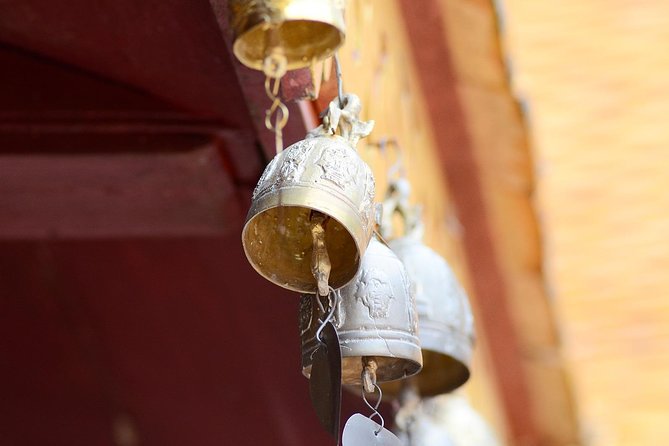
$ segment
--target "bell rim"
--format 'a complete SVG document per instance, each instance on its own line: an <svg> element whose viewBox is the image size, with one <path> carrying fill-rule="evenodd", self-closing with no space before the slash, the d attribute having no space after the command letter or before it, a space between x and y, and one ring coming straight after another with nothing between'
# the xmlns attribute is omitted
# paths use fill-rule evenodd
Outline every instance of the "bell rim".
<svg viewBox="0 0 669 446"><path fill-rule="evenodd" d="M404 379L411 378L419 375L423 365L412 359L402 358L392 358L392 359L406 363L411 366L411 373L407 374L403 376L390 379L385 379L377 375L377 383L383 386L389 383L396 383ZM361 384L361 379L357 377L355 381L347 381L342 374L342 386L359 387ZM301 374L307 379L310 379L311 374L312 364L308 364L302 366ZM345 359L357 361L363 357L361 356L356 356L342 357L342 363Z"/></svg>
<svg viewBox="0 0 669 446"><path fill-rule="evenodd" d="M265 26L265 21L249 27L235 38L232 48L235 56L243 65L254 70L263 71L263 60L256 57L250 56L250 52L244 50L249 46L246 40L248 38L247 33L256 32L260 29ZM323 51L319 52L317 57L313 58L317 62L322 61L332 56L345 43L345 33L335 25L319 20L308 20L302 19L298 21L319 23L337 31L339 37L334 45L328 47ZM312 59L287 57L286 71L309 67L312 63ZM290 22L297 22L293 20Z"/></svg>
<svg viewBox="0 0 669 446"><path fill-rule="evenodd" d="M432 397L437 395L446 394L457 390L467 383L471 377L471 370L460 363L457 370L458 379L447 379L441 376L441 380L436 381L433 375L429 385L426 384L425 375L417 374L411 377L421 397ZM384 400L393 400L399 396L401 392L401 387L398 380L380 383L383 391L383 396Z"/></svg>
<svg viewBox="0 0 669 446"><path fill-rule="evenodd" d="M381 374L377 378L379 383L393 382L419 374L423 367L423 360L422 349L418 346L419 340L417 336L390 329L392 330L380 330L380 338L368 338L346 339L346 332L355 333L359 330L352 330L338 331L339 340L342 347L342 361L365 357L379 357L406 362L411 372L403 376L390 379L385 379ZM311 354L319 345L313 337L306 342L302 342L301 350L302 366L302 373L306 378L310 378L311 362ZM402 338L384 336L384 332L401 334ZM342 383L346 385L356 385L360 382L345 382L342 374ZM364 343L365 347L356 349L349 344L361 344ZM380 353L384 350L389 351L387 356ZM347 356L346 352L355 352Z"/></svg>
<svg viewBox="0 0 669 446"><path fill-rule="evenodd" d="M473 338L464 333L459 332L456 328L440 323L426 324L426 321L420 319L421 315L419 313L419 337L422 349L451 357L464 364L467 368L471 364L471 360L475 341ZM463 347L456 348L458 345Z"/></svg>
<svg viewBox="0 0 669 446"><path fill-rule="evenodd" d="M348 279L335 288L341 288L350 284L356 276L361 266L363 256L372 237L370 229L365 227L361 221L345 222L333 216L333 209L344 206L333 206L325 200L327 195L332 195L331 189L327 192L304 185L296 184L275 189L272 194L266 193L256 198L249 210L242 232L242 244L245 255L249 263L262 277L283 288L300 293L313 293L317 289L315 285L311 288L302 288L281 283L274 280L267 274L260 270L250 253L246 243L246 235L254 219L266 211L283 206L293 206L323 212L339 223L345 229L355 245L358 253L354 270ZM353 206L343 195L338 195L339 200L352 215L359 215L360 211ZM296 197L291 196L299 192L303 193L304 189L308 189L315 203L311 204L305 203L304 196ZM276 195L281 195L281 202L272 203ZM362 241L367 240L367 244L363 246Z"/></svg>

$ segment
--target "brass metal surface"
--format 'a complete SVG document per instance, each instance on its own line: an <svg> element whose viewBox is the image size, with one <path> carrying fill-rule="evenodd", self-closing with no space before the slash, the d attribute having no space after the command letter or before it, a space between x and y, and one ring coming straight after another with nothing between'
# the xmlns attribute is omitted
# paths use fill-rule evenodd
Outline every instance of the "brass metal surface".
<svg viewBox="0 0 669 446"><path fill-rule="evenodd" d="M328 217L319 212L312 211L310 215L312 239L312 266L311 264L312 273L317 282L318 292L319 296L327 296L329 293L329 279L331 268L331 264L325 240L325 230L324 226L328 219Z"/></svg>
<svg viewBox="0 0 669 446"><path fill-rule="evenodd" d="M251 264L260 274L279 286L299 292L315 293L318 287L312 269L314 239L312 235L314 210L327 217L322 223L325 246L330 264L329 285L335 288L344 287L354 276L360 267L360 260L368 245L374 225L374 213L373 206L375 186L371 170L354 149L354 142L369 133L373 124L358 122L359 100L352 95L347 95L347 107L332 109L324 119L324 125L316 129L305 139L294 144L276 156L266 168L253 193L252 203L242 235L244 250ZM339 131L347 137L336 135L333 131Z"/></svg>
<svg viewBox="0 0 669 446"><path fill-rule="evenodd" d="M315 62L331 56L342 44L345 38L344 7L344 0L229 0L232 27L234 34L233 52L244 65L257 70L263 70L263 63L269 53L277 51L286 57L288 70L305 67Z"/></svg>

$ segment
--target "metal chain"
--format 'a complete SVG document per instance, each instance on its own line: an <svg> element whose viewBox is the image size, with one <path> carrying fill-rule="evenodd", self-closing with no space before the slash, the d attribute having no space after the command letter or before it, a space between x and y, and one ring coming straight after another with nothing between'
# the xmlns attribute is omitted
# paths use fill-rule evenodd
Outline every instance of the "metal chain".
<svg viewBox="0 0 669 446"><path fill-rule="evenodd" d="M268 97L272 102L270 108L266 110L265 123L266 128L275 133L275 145L277 154L281 153L283 149L283 142L282 129L286 126L289 116L289 111L287 107L281 100L279 96L279 91L281 79L285 73L287 68L287 61L286 56L275 50L265 58L263 65L263 71L266 75L265 84L265 90ZM274 117L274 123L271 121Z"/></svg>

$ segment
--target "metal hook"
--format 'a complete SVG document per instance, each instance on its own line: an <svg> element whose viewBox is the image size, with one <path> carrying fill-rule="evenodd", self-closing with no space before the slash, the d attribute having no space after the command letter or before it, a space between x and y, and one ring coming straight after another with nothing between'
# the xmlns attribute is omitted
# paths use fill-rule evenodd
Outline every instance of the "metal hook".
<svg viewBox="0 0 669 446"><path fill-rule="evenodd" d="M324 344L320 337L321 334L326 324L331 320L334 315L336 308L339 303L339 296L334 288L329 286L330 291L329 295L334 296L332 300L331 307L329 312L326 318L321 323L319 327L316 332L316 339L320 344ZM316 298L318 299L321 297L316 294Z"/></svg>
<svg viewBox="0 0 669 446"><path fill-rule="evenodd" d="M341 67L338 54L335 52L334 58L335 66L335 70L337 83L338 95L339 106L342 110L345 105L343 90L343 83L342 78Z"/></svg>
<svg viewBox="0 0 669 446"><path fill-rule="evenodd" d="M394 164L388 169L388 177L391 178L397 174L398 178L406 178L406 173L403 156L403 151L401 146L396 138L392 138L386 141L388 145L392 145L395 149L396 156Z"/></svg>
<svg viewBox="0 0 669 446"><path fill-rule="evenodd" d="M390 159L387 148L393 146L396 156L393 164L388 169L388 178L391 178L397 174L398 178L406 178L406 170L404 164L403 151L401 145L395 137L387 137L383 136L376 142L368 142L368 146L377 147L385 159L385 162L388 163Z"/></svg>
<svg viewBox="0 0 669 446"><path fill-rule="evenodd" d="M379 393L379 398L373 406L367 399L365 393L364 388L361 389L362 398L365 403L373 412L368 418L372 419L377 416L381 422L380 427L374 434L377 435L384 429L385 421L378 409L382 400L382 390L378 384L374 383L374 387Z"/></svg>

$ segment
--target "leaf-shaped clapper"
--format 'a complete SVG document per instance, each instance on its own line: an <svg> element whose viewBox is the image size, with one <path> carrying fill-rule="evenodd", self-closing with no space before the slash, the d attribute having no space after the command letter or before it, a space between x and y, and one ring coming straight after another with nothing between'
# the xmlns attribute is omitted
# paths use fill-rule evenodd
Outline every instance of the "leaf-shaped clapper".
<svg viewBox="0 0 669 446"><path fill-rule="evenodd" d="M310 381L310 396L317 415L323 426L336 440L338 445L339 441L341 398L341 351L338 336L335 328L331 322L327 322L320 333L321 344L314 353L313 358Z"/></svg>
<svg viewBox="0 0 669 446"><path fill-rule="evenodd" d="M342 446L402 446L402 442L391 432L364 415L357 413L351 416L346 423L343 431Z"/></svg>

